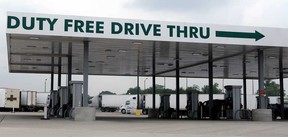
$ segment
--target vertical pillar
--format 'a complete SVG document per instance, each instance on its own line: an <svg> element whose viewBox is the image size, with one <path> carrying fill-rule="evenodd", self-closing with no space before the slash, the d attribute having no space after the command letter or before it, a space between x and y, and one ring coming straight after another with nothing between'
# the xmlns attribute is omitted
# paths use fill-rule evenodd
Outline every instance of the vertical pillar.
<svg viewBox="0 0 288 137"><path fill-rule="evenodd" d="M284 91L283 76L283 48L279 48L279 75L280 91L280 97L281 113L281 119L284 119Z"/></svg>
<svg viewBox="0 0 288 137"><path fill-rule="evenodd" d="M61 77L62 73L61 69L62 65L62 58L60 55L58 58L58 88L62 87L61 86ZM59 45L59 49L58 54L61 55L62 53L62 44L60 41Z"/></svg>
<svg viewBox="0 0 288 137"><path fill-rule="evenodd" d="M54 44L56 43L52 42L51 53L52 54L51 61L51 86L50 91L52 92L54 89L54 55L55 53L54 48Z"/></svg>
<svg viewBox="0 0 288 137"><path fill-rule="evenodd" d="M180 77L179 73L180 75L179 66L179 42L176 42L176 117L178 120L179 116L179 105L180 107L179 102L180 86L180 78L178 77Z"/></svg>
<svg viewBox="0 0 288 137"><path fill-rule="evenodd" d="M265 106L266 102L265 104L264 89L264 55L263 50L259 49L258 50L258 73L259 89L259 94L258 92L259 98L259 109L266 109L267 106Z"/></svg>
<svg viewBox="0 0 288 137"><path fill-rule="evenodd" d="M83 42L84 44L84 48L83 52L84 50L83 57L83 107L87 107L88 105L88 73L89 69L88 71L89 54L89 41L85 41Z"/></svg>
<svg viewBox="0 0 288 137"><path fill-rule="evenodd" d="M139 96L140 98L139 94L140 92L139 81L140 67L140 48L139 50L140 46L138 44L137 58L137 109L140 109L140 101Z"/></svg>
<svg viewBox="0 0 288 137"><path fill-rule="evenodd" d="M67 73L68 71L68 76L67 83L69 83L71 81L72 77L72 43L70 42L68 46L68 68ZM71 91L70 87L68 87L68 88L68 92L70 95Z"/></svg>
<svg viewBox="0 0 288 137"><path fill-rule="evenodd" d="M212 119L213 114L212 110L213 102L213 49L212 44L209 44L208 47L209 54L208 61L208 71L209 75L208 73L209 79L209 119Z"/></svg>
<svg viewBox="0 0 288 137"><path fill-rule="evenodd" d="M244 98L243 96L244 102L244 109L247 109L247 85L246 81L247 83L246 79L247 81L246 74L246 54L243 54L243 59L242 63L243 71L243 94Z"/></svg>
<svg viewBox="0 0 288 137"><path fill-rule="evenodd" d="M156 70L156 64L155 66L156 62L156 42L153 42L153 51L152 55L153 53L152 66L152 72L153 70L152 74L153 78L152 79L153 90L152 101L153 105L153 109L155 109L155 104L156 100L155 102L156 87L156 74L155 76Z"/></svg>

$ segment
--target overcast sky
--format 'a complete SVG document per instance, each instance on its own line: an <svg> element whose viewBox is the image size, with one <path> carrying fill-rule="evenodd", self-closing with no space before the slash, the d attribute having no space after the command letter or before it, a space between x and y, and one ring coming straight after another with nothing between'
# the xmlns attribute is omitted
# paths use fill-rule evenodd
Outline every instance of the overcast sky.
<svg viewBox="0 0 288 137"><path fill-rule="evenodd" d="M26 74L14 74L8 73L7 45L6 42L6 11L21 12L41 13L48 14L77 15L82 16L107 17L152 20L185 22L200 23L215 24L238 25L268 27L279 27L288 28L288 8L287 10L288 0L197 0L124 0L41 0L0 0L0 72L0 87L17 88L27 90L43 91L45 79L47 79L47 90L50 90L50 75ZM120 93L125 93L129 87L136 87L136 77L111 77L89 76L89 94L94 95L104 90ZM199 85L201 87L207 84L208 80L206 79L188 79L188 86L195 84ZM171 88L175 88L175 80L166 78L166 87ZM224 84L235 84L240 85L243 83L238 80L225 80ZM157 84L164 84L164 78L157 78ZM151 78L146 79L146 87L151 86ZM181 86L185 88L186 86L186 79L181 79ZM140 78L140 85L143 89L145 78ZM248 81L248 91L252 93L251 81ZM83 77L75 76L74 75L73 80L81 80ZM214 80L218 82L222 88L222 80ZM66 85L65 76L63 76L63 85ZM111 83L120 83L115 85L111 86ZM288 83L286 79L284 83Z"/></svg>

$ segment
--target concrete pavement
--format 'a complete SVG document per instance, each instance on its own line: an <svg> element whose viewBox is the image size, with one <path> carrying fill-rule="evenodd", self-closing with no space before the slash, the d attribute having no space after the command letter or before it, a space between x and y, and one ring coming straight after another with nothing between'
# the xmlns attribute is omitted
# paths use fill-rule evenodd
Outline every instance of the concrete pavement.
<svg viewBox="0 0 288 137"><path fill-rule="evenodd" d="M231 121L187 120L182 119L178 120L154 119L148 119L144 116L139 117L128 115L123 115L119 113L106 113L96 112L97 117L95 122L78 122L67 119L57 118L51 118L51 120L40 120L42 113L1 113L0 115L0 137L176 137L249 137L287 137L288 133L287 129L288 125L288 121L259 122L251 121Z"/></svg>

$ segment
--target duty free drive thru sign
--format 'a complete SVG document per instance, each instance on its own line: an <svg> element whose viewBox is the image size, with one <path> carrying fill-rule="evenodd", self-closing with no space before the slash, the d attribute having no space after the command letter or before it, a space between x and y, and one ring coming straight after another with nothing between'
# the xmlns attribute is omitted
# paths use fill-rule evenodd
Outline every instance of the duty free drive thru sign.
<svg viewBox="0 0 288 137"><path fill-rule="evenodd" d="M64 16L60 15L38 14L27 13L7 12L7 34L19 34L36 35L59 36L91 38L106 38L121 39L142 40L165 41L186 42L201 43L224 44L250 45L261 46L279 46L286 47L288 44L288 29L278 28L248 27L239 26L217 25L205 24L189 23L169 22L153 21L107 18L84 17L78 16Z"/></svg>

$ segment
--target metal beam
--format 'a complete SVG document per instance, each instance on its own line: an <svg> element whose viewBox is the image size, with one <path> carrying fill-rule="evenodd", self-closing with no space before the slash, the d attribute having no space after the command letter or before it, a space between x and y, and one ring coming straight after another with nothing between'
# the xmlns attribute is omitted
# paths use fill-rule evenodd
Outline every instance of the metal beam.
<svg viewBox="0 0 288 137"><path fill-rule="evenodd" d="M258 92L259 98L259 108L262 109L266 109L267 106L265 106L265 98L263 93L261 92L264 92L264 54L262 49L258 49L258 76L259 90L259 94Z"/></svg>
<svg viewBox="0 0 288 137"><path fill-rule="evenodd" d="M284 114L284 91L283 76L283 48L279 48L279 75L280 91L280 101L281 109L280 107L281 115L281 119L285 119Z"/></svg>
<svg viewBox="0 0 288 137"><path fill-rule="evenodd" d="M209 44L208 49L209 53L207 54L209 54L208 59L209 63L208 61L208 68L209 84L209 119L212 119L213 111L212 113L213 101L213 49L212 44Z"/></svg>
<svg viewBox="0 0 288 137"><path fill-rule="evenodd" d="M83 59L83 107L88 107L88 73L89 69L88 71L89 55L89 41L84 41L83 44L84 42Z"/></svg>
<svg viewBox="0 0 288 137"><path fill-rule="evenodd" d="M155 76L156 68L156 42L153 42L153 51L152 55L153 53L152 59L153 57L152 62L152 72L153 70L152 74L152 78L153 92L152 98L153 108L153 109L157 108L154 106L156 106L155 104L156 100L155 102L156 87L156 74Z"/></svg>
<svg viewBox="0 0 288 137"><path fill-rule="evenodd" d="M53 64L55 63L51 64L53 63L49 64L51 63L47 64L44 64L34 63L10 63L10 65L17 65L30 66L49 66L47 67L52 66L50 67L58 66L58 64ZM50 57L53 58L55 57Z"/></svg>
<svg viewBox="0 0 288 137"><path fill-rule="evenodd" d="M176 42L176 118L178 119L180 114L179 111L180 111L179 106L180 108L179 102L180 86L180 78L179 63L179 42Z"/></svg>
<svg viewBox="0 0 288 137"><path fill-rule="evenodd" d="M40 53L10 53L10 55L14 55L29 56L37 56L52 57L67 57L70 55L64 54L54 54Z"/></svg>

